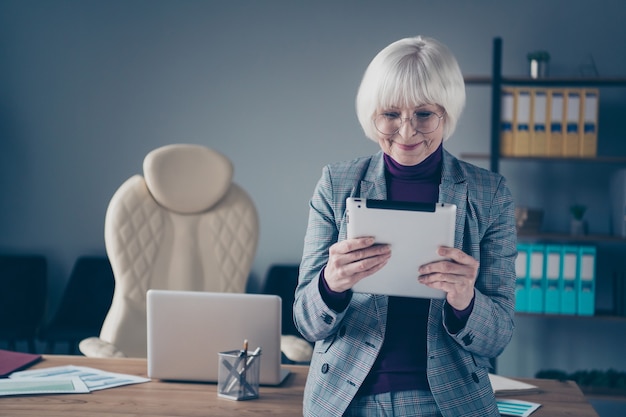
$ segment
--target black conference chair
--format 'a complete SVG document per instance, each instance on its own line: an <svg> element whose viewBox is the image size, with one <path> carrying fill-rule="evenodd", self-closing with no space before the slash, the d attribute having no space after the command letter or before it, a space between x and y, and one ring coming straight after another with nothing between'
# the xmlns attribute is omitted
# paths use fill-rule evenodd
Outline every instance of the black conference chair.
<svg viewBox="0 0 626 417"><path fill-rule="evenodd" d="M38 329L42 323L46 305L47 295L47 259L42 255L0 255L0 340L8 345L8 350L18 350L18 342L27 342L28 352L36 353L36 346L35 342Z"/></svg>
<svg viewBox="0 0 626 417"><path fill-rule="evenodd" d="M70 354L79 354L78 343L83 339L99 333L106 315L110 307L114 289L114 278L110 263L107 257L90 256L82 256L76 260L59 306L52 320L42 327L39 333L39 339L45 343L45 353L54 353L57 343L67 343Z"/></svg>
<svg viewBox="0 0 626 417"><path fill-rule="evenodd" d="M298 363L306 363L310 361L312 353L312 344L303 339L296 327L293 320L293 305L295 297L294 293L298 282L299 268L299 264L286 264L284 265L272 265L268 271L262 292L266 294L279 295L282 300L282 334L281 347L283 355L282 359L283 363L289 364Z"/></svg>

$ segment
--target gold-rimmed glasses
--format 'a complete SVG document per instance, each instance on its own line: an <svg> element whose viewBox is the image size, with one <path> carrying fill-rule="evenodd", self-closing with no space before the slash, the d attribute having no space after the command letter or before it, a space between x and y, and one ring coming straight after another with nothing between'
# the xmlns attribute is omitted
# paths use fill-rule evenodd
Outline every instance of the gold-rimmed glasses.
<svg viewBox="0 0 626 417"><path fill-rule="evenodd" d="M401 113L396 111L388 111L378 114L374 119L374 125L379 132L385 135L394 135L398 133L405 121L408 120L412 128L417 132L424 134L431 133L438 129L442 118L444 117L445 111L440 115L434 112L426 110L416 110L410 118L405 118L401 117Z"/></svg>

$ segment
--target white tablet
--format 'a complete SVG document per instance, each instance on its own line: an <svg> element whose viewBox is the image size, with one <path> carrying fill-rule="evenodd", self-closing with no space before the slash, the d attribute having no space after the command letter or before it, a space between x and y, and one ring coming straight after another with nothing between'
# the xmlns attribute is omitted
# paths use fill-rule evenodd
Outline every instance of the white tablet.
<svg viewBox="0 0 626 417"><path fill-rule="evenodd" d="M352 289L356 292L420 298L445 298L446 293L442 290L434 289L420 283L417 278L419 266L442 259L436 252L440 246L454 247L456 212L456 205L441 203L428 204L354 198L347 198L346 214L348 238L373 236L378 244L391 244L391 257L386 266L372 275L361 280Z"/></svg>

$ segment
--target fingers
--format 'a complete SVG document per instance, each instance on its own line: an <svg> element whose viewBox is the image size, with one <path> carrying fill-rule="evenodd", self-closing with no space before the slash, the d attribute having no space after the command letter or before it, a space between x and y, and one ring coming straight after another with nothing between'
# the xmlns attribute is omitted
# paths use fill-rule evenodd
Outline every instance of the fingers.
<svg viewBox="0 0 626 417"><path fill-rule="evenodd" d="M459 264L478 267L478 261L472 257L461 250L456 248L441 246L438 251L438 254L441 256L452 260Z"/></svg>
<svg viewBox="0 0 626 417"><path fill-rule="evenodd" d="M424 265L419 268L419 282L430 287L443 290L447 292L447 301L455 308L461 310L467 307L474 295L474 285L477 277L479 266L479 262L459 249L447 247L441 247L438 252L440 256L447 258L446 260L434 262Z"/></svg>
<svg viewBox="0 0 626 417"><path fill-rule="evenodd" d="M391 255L389 245L375 245L373 237L365 237L341 241L331 246L329 250L329 259L326 267L325 274L326 282L333 291L341 292L351 288L359 280L376 272L385 266Z"/></svg>
<svg viewBox="0 0 626 417"><path fill-rule="evenodd" d="M331 246L329 250L330 254L346 254L362 249L372 246L375 242L375 239L372 237L363 237L357 238L344 240L336 243Z"/></svg>
<svg viewBox="0 0 626 417"><path fill-rule="evenodd" d="M363 260L390 252L389 245L374 245L375 241L374 238L368 237L364 237L362 238L350 239L339 242L331 246L329 250L329 257L340 264L349 264Z"/></svg>
<svg viewBox="0 0 626 417"><path fill-rule="evenodd" d="M438 251L438 254L447 260L437 261L421 266L418 271L420 275L426 275L438 273L446 274L459 275L465 276L469 274L475 277L479 267L479 262L459 249L455 248L441 246Z"/></svg>

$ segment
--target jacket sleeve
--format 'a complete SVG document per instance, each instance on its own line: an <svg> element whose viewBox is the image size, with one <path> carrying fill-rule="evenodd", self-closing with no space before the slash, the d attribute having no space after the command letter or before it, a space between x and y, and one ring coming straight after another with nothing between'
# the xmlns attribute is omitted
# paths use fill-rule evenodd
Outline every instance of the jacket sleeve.
<svg viewBox="0 0 626 417"><path fill-rule="evenodd" d="M299 281L295 292L294 311L294 321L298 329L307 340L314 341L324 339L335 332L345 313L332 310L323 300L319 289L321 272L328 260L328 253L330 246L339 240L341 235L345 236L345 232L340 231L340 224L345 211L345 199L338 198L336 203L333 199L333 186L329 167L325 167L310 202L308 226L305 236L302 260L300 266Z"/></svg>
<svg viewBox="0 0 626 417"><path fill-rule="evenodd" d="M517 239L514 216L514 204L512 196L505 183L504 177L500 177L491 200L483 203L484 217L480 219L479 254L480 268L476 283L474 306L464 328L455 334L447 332L463 348L476 355L488 358L494 358L502 352L513 336L514 322L515 261L517 254Z"/></svg>

